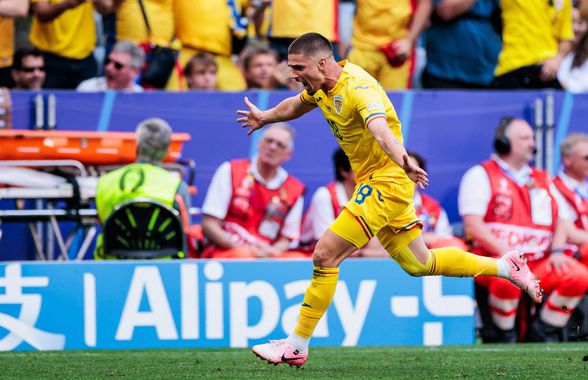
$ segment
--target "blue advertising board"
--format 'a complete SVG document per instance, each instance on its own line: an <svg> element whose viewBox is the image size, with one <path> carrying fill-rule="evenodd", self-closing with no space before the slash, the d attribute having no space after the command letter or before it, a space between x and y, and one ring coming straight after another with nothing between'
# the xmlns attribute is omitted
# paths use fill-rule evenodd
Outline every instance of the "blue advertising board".
<svg viewBox="0 0 588 380"><path fill-rule="evenodd" d="M80 263L34 263L14 262L0 264L0 350L116 349L202 347L244 347L284 336L292 331L296 322L300 305L312 271L312 261L233 261L185 260L181 261L90 262ZM311 344L325 346L413 345L470 344L474 342L474 313L473 284L472 279L432 277L414 278L406 274L392 260L376 259L352 259L343 263L333 303L317 327Z"/></svg>

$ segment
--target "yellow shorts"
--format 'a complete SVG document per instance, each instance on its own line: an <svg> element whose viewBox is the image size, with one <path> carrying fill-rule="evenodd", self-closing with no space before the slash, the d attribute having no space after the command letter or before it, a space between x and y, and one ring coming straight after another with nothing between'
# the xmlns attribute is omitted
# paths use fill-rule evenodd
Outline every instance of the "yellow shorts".
<svg viewBox="0 0 588 380"><path fill-rule="evenodd" d="M363 50L355 48L350 51L348 58L349 61L363 68L379 82L387 90L397 90L411 88L412 74L412 68L411 59L408 59L404 64L399 67L392 67L383 53L376 50Z"/></svg>
<svg viewBox="0 0 588 380"><path fill-rule="evenodd" d="M410 182L399 184L392 182L372 179L364 183L358 184L351 198L344 207L342 212L328 229L353 244L358 248L363 247L372 237L376 236L387 250L391 252L404 247L417 236L420 230L412 231L416 226L420 229L422 225L416 214L413 201L414 183Z"/></svg>

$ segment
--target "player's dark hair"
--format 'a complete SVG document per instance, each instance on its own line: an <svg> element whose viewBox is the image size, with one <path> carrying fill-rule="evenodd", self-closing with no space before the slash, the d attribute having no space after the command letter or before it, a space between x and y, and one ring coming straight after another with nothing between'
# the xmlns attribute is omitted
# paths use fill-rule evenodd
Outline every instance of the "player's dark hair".
<svg viewBox="0 0 588 380"><path fill-rule="evenodd" d="M301 54L305 56L311 56L319 52L329 54L333 54L333 49L332 45L328 39L322 35L318 33L311 32L302 35L295 39L290 45L288 49L288 54Z"/></svg>
<svg viewBox="0 0 588 380"><path fill-rule="evenodd" d="M416 160L418 166L422 169L426 171L427 162L426 161L424 157L417 153L413 151L407 151L408 155Z"/></svg>
<svg viewBox="0 0 588 380"><path fill-rule="evenodd" d="M333 154L333 161L334 165L335 177L337 181L343 181L344 179L341 173L341 169L346 172L351 172L351 167L350 162L347 156L342 149L338 148Z"/></svg>

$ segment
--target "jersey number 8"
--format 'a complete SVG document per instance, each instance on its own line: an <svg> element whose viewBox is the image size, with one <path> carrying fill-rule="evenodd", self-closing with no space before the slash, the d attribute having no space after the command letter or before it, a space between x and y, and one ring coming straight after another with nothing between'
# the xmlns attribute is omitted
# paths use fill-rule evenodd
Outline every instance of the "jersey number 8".
<svg viewBox="0 0 588 380"><path fill-rule="evenodd" d="M370 186L366 184L362 184L358 189L358 191L354 201L357 204L363 204L366 198L370 196L373 192L373 188Z"/></svg>

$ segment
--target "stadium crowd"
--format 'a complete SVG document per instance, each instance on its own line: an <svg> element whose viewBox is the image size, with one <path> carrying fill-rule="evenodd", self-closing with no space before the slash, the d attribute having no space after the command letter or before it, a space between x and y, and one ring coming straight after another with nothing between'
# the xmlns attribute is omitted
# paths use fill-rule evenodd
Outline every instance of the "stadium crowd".
<svg viewBox="0 0 588 380"><path fill-rule="evenodd" d="M287 46L297 36L310 30L326 35L334 45L337 60L346 58L364 68L388 90L415 88L562 88L575 92L588 91L588 41L586 23L581 16L584 5L581 1L461 0L359 0L355 1L333 0L259 0L243 1L165 0L2 0L0 7L0 86L17 89L38 88L16 83L20 73L45 73L43 88L97 91L108 88L132 91L144 89L235 91L249 89L301 89L291 79L285 62ZM30 22L27 41L15 38L14 19L26 17ZM43 57L42 65L19 63L25 53ZM123 55L114 47L122 42L127 46ZM120 57L116 59L110 55L114 49ZM141 49L131 49L130 42ZM143 50L142 58L136 50Z"/></svg>
<svg viewBox="0 0 588 380"><path fill-rule="evenodd" d="M82 91L239 91L249 89L302 89L301 84L292 80L286 60L288 45L303 32L317 31L332 41L337 56L362 66L389 91L418 87L434 89L522 89L561 88L574 92L588 92L588 1L462 0L354 0L263 0L241 1L185 0L30 0L0 0L0 86L16 90L67 89ZM479 277L476 282L484 327L482 337L486 342L557 341L564 339L564 329L588 288L588 135L570 135L561 146L563 169L553 181L543 172L529 166L534 146L532 131L523 120L507 118L498 122L492 158L466 172L460 186L459 209L464 221L465 237L456 237L440 204L422 191L415 192L414 203L423 225L427 247L470 246L480 255L499 256L517 245L514 238L529 239L530 266L538 274L548 296L534 318L515 325L516 318L527 305L521 298L521 291L504 280ZM304 184L281 167L294 153L295 132L286 124L276 124L264 130L255 158L226 161L216 170L203 205L202 232L190 246L189 256L211 258L308 257L315 243L352 194L356 181L344 154L333 153L335 180L313 193L307 213L303 214ZM138 127L140 159L132 167L143 168L156 182L140 196L159 198L157 182L169 175L156 167L168 148L171 129L163 120L148 120ZM111 193L122 172L112 172L101 179L96 202L103 222L119 201L132 199L136 187L115 196ZM185 215L190 198L183 182L177 179L177 188L164 201ZM29 44L15 43L14 18L30 18ZM353 255L367 257L388 256L375 237ZM425 170L426 161L416 152L410 156ZM99 245L96 258L107 258Z"/></svg>

